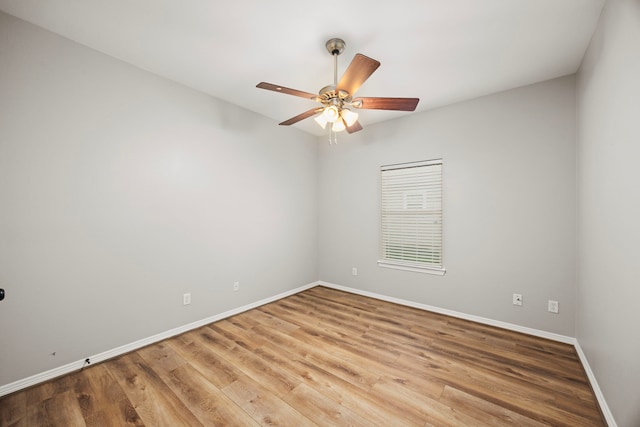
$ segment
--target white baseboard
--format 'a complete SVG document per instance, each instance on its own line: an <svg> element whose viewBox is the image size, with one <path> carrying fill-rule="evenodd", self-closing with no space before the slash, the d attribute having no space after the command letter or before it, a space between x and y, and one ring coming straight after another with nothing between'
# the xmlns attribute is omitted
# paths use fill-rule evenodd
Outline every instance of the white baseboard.
<svg viewBox="0 0 640 427"><path fill-rule="evenodd" d="M575 338L513 324L482 317L454 311L424 304L369 292L321 281L319 285L351 293L369 297L389 302L437 313L492 326L523 333L564 343L575 345L577 340Z"/></svg>
<svg viewBox="0 0 640 427"><path fill-rule="evenodd" d="M180 334L200 327L272 302L317 286L320 282L315 282L284 292L268 298L245 305L207 318L160 333L89 357L92 364L101 362ZM82 359L5 385L0 386L0 397L7 395L55 378L81 369L86 362Z"/></svg>
<svg viewBox="0 0 640 427"><path fill-rule="evenodd" d="M586 356L578 342L576 342L575 347L578 355L584 368L592 388L600 406L603 415L609 427L617 427L617 424L607 404L604 396L598 384L595 376L589 364Z"/></svg>
<svg viewBox="0 0 640 427"><path fill-rule="evenodd" d="M450 310L428 305L387 296L331 283L320 281L318 285L385 301L459 318L523 333L564 343L573 345L584 368L601 410L609 427L618 427L607 404L603 394L597 383L596 378L590 367L587 359L576 338L530 328L491 319Z"/></svg>

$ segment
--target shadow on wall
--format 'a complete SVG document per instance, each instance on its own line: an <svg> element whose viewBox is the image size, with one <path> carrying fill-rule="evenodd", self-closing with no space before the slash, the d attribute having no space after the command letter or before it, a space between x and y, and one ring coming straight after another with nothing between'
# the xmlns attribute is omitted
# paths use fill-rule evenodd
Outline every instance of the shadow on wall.
<svg viewBox="0 0 640 427"><path fill-rule="evenodd" d="M380 143L389 144L402 137L406 121L404 120L392 119L386 121L380 122L366 126L363 131L349 136L350 138L357 137L357 141L363 144L370 146Z"/></svg>
<svg viewBox="0 0 640 427"><path fill-rule="evenodd" d="M265 119L258 115L228 102L214 98L210 98L209 104L211 108L213 120L220 125L222 129L240 133L250 133L260 127L259 122Z"/></svg>
<svg viewBox="0 0 640 427"><path fill-rule="evenodd" d="M586 57L584 57L577 74L578 74L581 81L579 84L583 87L589 87L595 67L587 67L586 70L584 64L588 61L590 63L599 63L605 43L605 35L604 32L598 37L592 37L590 46ZM640 8L638 8L638 24L640 27Z"/></svg>

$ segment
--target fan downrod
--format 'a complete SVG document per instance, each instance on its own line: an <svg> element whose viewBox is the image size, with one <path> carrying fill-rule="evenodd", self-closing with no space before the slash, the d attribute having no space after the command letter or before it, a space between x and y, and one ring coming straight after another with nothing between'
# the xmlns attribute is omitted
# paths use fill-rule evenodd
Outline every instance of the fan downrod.
<svg viewBox="0 0 640 427"><path fill-rule="evenodd" d="M345 41L339 38L332 38L327 41L325 45L328 52L332 55L339 55L343 52L345 48Z"/></svg>

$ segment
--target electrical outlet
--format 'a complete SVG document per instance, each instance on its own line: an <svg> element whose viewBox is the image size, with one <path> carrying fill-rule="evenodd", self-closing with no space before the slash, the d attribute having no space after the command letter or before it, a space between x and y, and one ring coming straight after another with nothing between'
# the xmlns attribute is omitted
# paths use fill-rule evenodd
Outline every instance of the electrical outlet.
<svg viewBox="0 0 640 427"><path fill-rule="evenodd" d="M183 305L187 305L191 304L191 295L190 293L186 293L184 294L183 295Z"/></svg>
<svg viewBox="0 0 640 427"><path fill-rule="evenodd" d="M513 294L513 305L522 306L523 304L523 299L522 294Z"/></svg>
<svg viewBox="0 0 640 427"><path fill-rule="evenodd" d="M235 283L234 281L233 288L234 292L239 290L240 288L240 283L236 281Z"/></svg>
<svg viewBox="0 0 640 427"><path fill-rule="evenodd" d="M352 269L352 274L353 276L357 276L357 269L358 268L354 267Z"/></svg>
<svg viewBox="0 0 640 427"><path fill-rule="evenodd" d="M558 301L550 300L548 302L548 311L552 313L559 313L559 305Z"/></svg>

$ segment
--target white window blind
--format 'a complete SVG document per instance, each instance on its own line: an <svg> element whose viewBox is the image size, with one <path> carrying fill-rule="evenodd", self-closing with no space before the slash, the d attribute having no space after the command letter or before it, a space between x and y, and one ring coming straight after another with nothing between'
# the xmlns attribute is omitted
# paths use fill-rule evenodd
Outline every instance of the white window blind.
<svg viewBox="0 0 640 427"><path fill-rule="evenodd" d="M381 237L379 266L444 274L442 259L442 159L429 161L381 166Z"/></svg>

